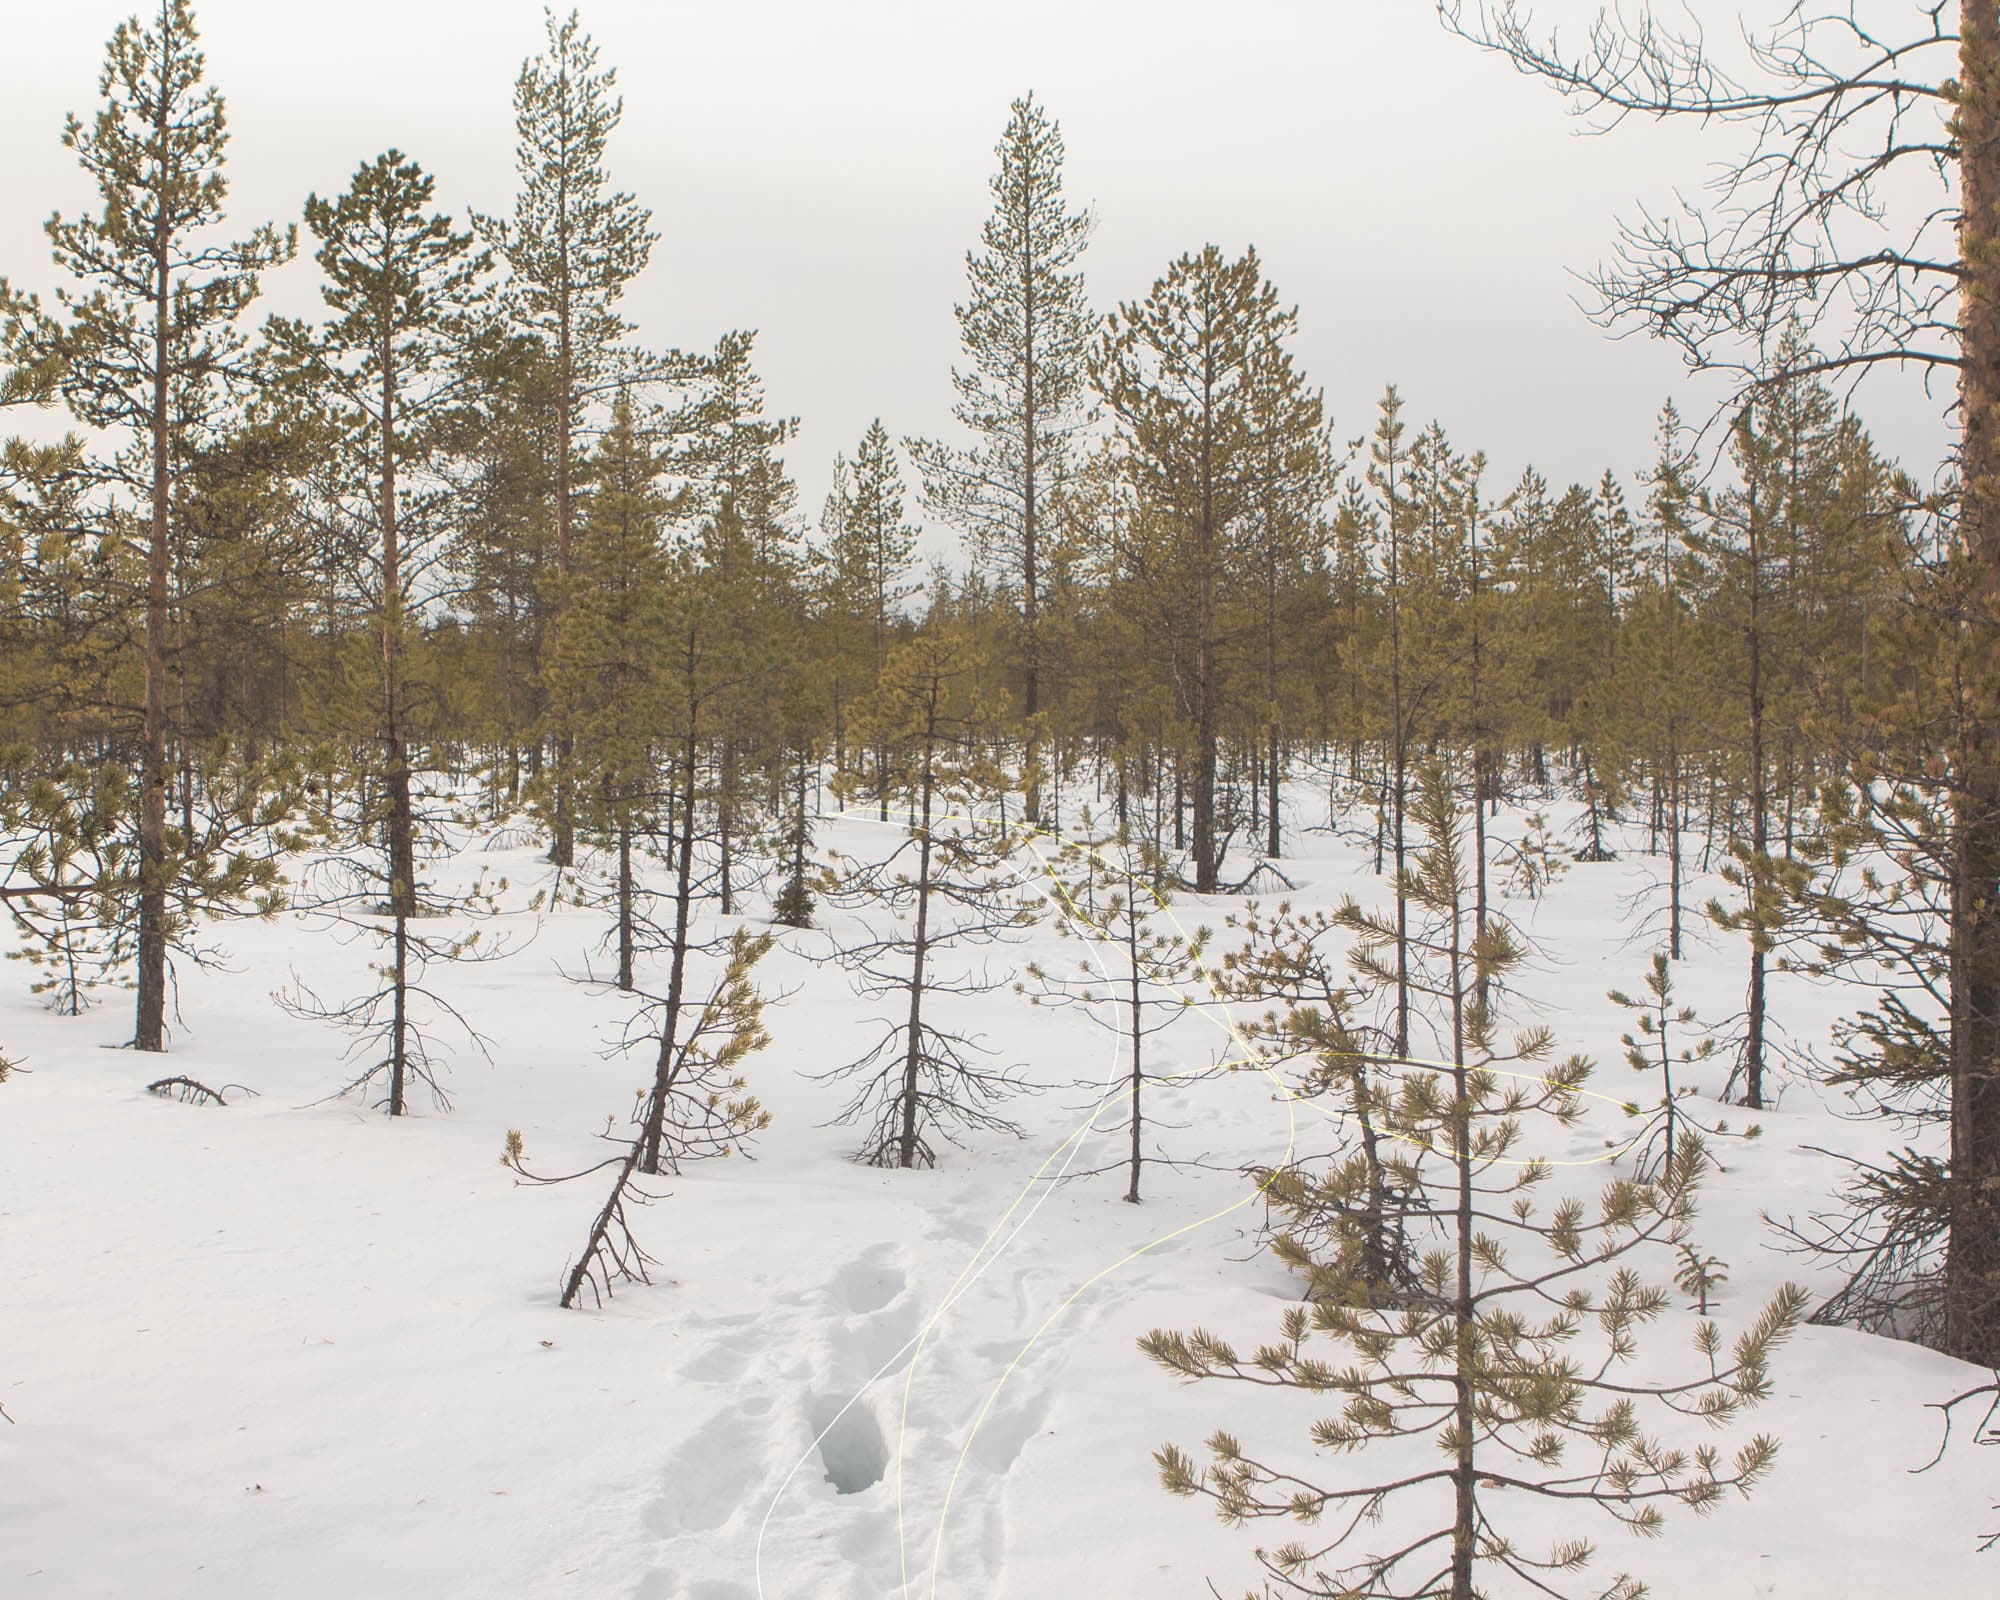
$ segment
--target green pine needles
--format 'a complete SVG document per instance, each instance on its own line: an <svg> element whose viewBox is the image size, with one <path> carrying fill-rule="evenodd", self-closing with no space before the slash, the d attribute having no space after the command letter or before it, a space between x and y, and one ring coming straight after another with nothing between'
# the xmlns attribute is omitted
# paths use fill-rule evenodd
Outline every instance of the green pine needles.
<svg viewBox="0 0 2000 1600"><path fill-rule="evenodd" d="M1128 1176L1125 1202L1140 1204L1146 1133L1158 1131L1149 1121L1144 1092L1147 1083L1169 1081L1180 1085L1218 1070L1207 1066L1188 1070L1166 1070L1150 1040L1187 1016L1209 976L1203 962L1210 932L1200 927L1190 933L1179 925L1166 898L1153 886L1163 866L1157 853L1122 827L1109 837L1094 837L1088 809L1078 823L1085 837L1066 840L1045 865L1062 913L1054 919L1059 935L1088 943L1085 959L1052 965L1030 963L1026 973L1036 986L1014 985L1034 1005L1081 1006L1092 1020L1116 1033L1125 1084L1101 1101L1092 1126L1106 1135L1125 1135L1124 1159L1093 1171L1123 1170ZM1124 1099L1122 1123L1112 1111L1115 1099Z"/></svg>
<svg viewBox="0 0 2000 1600"><path fill-rule="evenodd" d="M1523 954L1500 922L1474 932L1462 833L1447 775L1434 767L1419 775L1411 813L1425 840L1399 885L1412 911L1406 975L1440 1059L1397 1063L1375 1056L1365 1088L1354 1081L1368 1053L1347 1040L1323 1053L1327 1064L1349 1063L1345 1093L1362 1098L1383 1141L1382 1163L1404 1196L1408 1282L1339 1284L1359 1272L1365 1169L1335 1202L1317 1259L1330 1265L1310 1302L1286 1310L1278 1339L1245 1353L1216 1331L1153 1331L1140 1342L1147 1355L1176 1376L1306 1391L1323 1405L1308 1434L1316 1449L1355 1460L1319 1475L1222 1427L1208 1437L1206 1466L1171 1443L1155 1453L1166 1489L1208 1499L1229 1524L1285 1517L1316 1532L1256 1551L1271 1593L1377 1600L1464 1600L1511 1591L1633 1600L1647 1591L1635 1576L1582 1579L1597 1551L1574 1514L1593 1509L1639 1534L1658 1533L1672 1504L1703 1512L1754 1486L1774 1462L1778 1441L1760 1433L1727 1452L1711 1438L1683 1446L1651 1431L1661 1415L1720 1430L1770 1394L1770 1357L1803 1316L1805 1293L1787 1285L1732 1342L1705 1317L1693 1325L1691 1367L1673 1378L1639 1359L1643 1334L1674 1312L1671 1290L1647 1281L1640 1264L1688 1241L1707 1158L1696 1135L1683 1130L1671 1161L1647 1182L1615 1177L1592 1202L1568 1192L1542 1202L1557 1169L1531 1152L1537 1132L1578 1122L1592 1068L1581 1056L1550 1064L1554 1040L1544 1028L1503 1041L1487 1001ZM1392 997L1401 966L1393 957L1394 921L1349 906L1339 915L1353 934L1357 999Z"/></svg>
<svg viewBox="0 0 2000 1600"><path fill-rule="evenodd" d="M1644 1178L1660 1166L1674 1167L1677 1137L1684 1140L1693 1133L1722 1139L1733 1136L1726 1122L1701 1119L1684 1101L1695 1092L1686 1081L1687 1072L1717 1055L1717 1038L1703 1029L1692 1007L1676 1005L1669 956L1663 951L1655 953L1645 979L1645 994L1635 998L1615 989L1607 997L1634 1015L1633 1030L1621 1035L1628 1065L1636 1072L1659 1072L1662 1093L1657 1105L1649 1110L1632 1103L1626 1106L1629 1115L1643 1118L1643 1129L1635 1143L1635 1170ZM1761 1130L1754 1122L1738 1138L1755 1139ZM1692 1042L1676 1044L1676 1030L1687 1030Z"/></svg>

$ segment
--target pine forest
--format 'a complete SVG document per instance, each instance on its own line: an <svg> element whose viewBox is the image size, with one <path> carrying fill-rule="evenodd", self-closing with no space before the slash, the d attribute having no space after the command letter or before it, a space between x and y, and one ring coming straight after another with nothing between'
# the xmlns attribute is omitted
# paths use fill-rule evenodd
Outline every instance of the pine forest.
<svg viewBox="0 0 2000 1600"><path fill-rule="evenodd" d="M89 99L30 131L67 175L8 182L0 299L0 1524L0 1595L34 1597L1138 1600L1615 1600L1842 1595L1967 1600L1999 1591L2000 1378L2000 12L1950 0L1613 6L1458 0L1401 8L1425 58L1318 66L1329 101L1375 91L1449 121L1458 81L1611 164L1684 126L1706 155L1580 222L1567 313L1611 367L1668 358L1679 379L1575 482L1566 417L1521 399L1488 439L1371 352L1505 312L1510 271L1387 306L1295 299L1306 239L1399 265L1394 219L1245 173L1246 236L1161 167L1105 202L1082 182L1093 73L1118 117L1256 127L1259 62L1377 24L1284 0L1228 8L1030 5L1031 39L977 7L769 6L771 30L813 32L818 99L893 123L898 109L838 81L878 52L966 99L990 158L948 170L968 230L881 293L951 347L914 395L886 355L823 379L864 420L823 451L774 376L797 370L724 212L632 178L683 163L804 197L813 166L650 146L683 75L724 73L738 117L822 138L747 59L705 60L695 7L615 5L616 34L567 9L404 7L506 42L513 80L428 64L464 141L508 141L510 188L453 192L459 153L357 146L273 216L238 199L259 127L422 128L390 94L317 76L307 24L210 0L121 0ZM916 235L870 238L873 175L796 213L885 275ZM699 258L742 281L719 337L648 289ZM1185 243L1135 276L1101 244L1136 192ZM1415 197L1431 179L1389 125L1372 146L1311 154ZM231 31L288 40L285 82L223 77ZM1177 29L1178 87L1120 67L1121 34ZM1496 203L1556 233L1567 199L1527 170ZM803 318L875 316L798 265ZM997 64L1088 57L987 98ZM1398 331L1346 358L1339 329L1394 316Z"/></svg>

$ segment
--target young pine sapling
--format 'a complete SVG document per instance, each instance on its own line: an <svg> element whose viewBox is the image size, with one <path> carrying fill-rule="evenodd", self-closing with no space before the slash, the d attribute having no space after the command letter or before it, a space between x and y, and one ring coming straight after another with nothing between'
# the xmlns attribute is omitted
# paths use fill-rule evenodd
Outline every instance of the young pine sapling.
<svg viewBox="0 0 2000 1600"><path fill-rule="evenodd" d="M988 724L974 692L980 661L973 647L940 629L890 653L876 705L854 725L854 749L870 754L865 772L841 775L842 798L880 786L873 798L894 802L904 817L904 838L879 862L839 862L821 881L822 896L834 906L886 912L899 920L838 952L865 999L894 1001L902 1010L861 1057L825 1076L859 1081L839 1120L864 1122L867 1130L856 1157L869 1164L907 1168L936 1165L936 1136L951 1138L955 1129L1019 1132L993 1106L1017 1084L1011 1073L982 1065L975 1057L988 1052L978 1039L935 1022L937 998L989 992L1001 983L985 970L943 968L940 954L1011 938L1035 918L1018 885L1018 832L992 814L1014 783L998 764L978 749L974 731Z"/></svg>
<svg viewBox="0 0 2000 1600"><path fill-rule="evenodd" d="M1590 1063L1579 1057L1548 1065L1553 1039L1540 1027L1503 1044L1491 1006L1477 996L1521 962L1522 950L1501 922L1475 929L1460 826L1446 778L1433 768L1420 777L1412 813L1427 841L1402 878L1402 895L1419 914L1408 938L1414 991L1438 1041L1437 1063L1406 1062L1378 1102L1398 1179L1411 1193L1415 1287L1384 1302L1366 1292L1330 1293L1284 1313L1281 1338L1245 1355L1214 1331L1152 1332L1140 1342L1147 1355L1178 1377L1299 1390L1338 1408L1312 1425L1312 1442L1337 1456L1381 1459L1380 1471L1350 1462L1329 1479L1247 1447L1226 1427L1210 1435L1206 1468L1170 1444L1155 1455L1170 1493L1209 1498L1228 1523L1285 1517L1327 1532L1257 1552L1266 1574L1283 1592L1342 1600L1474 1600L1504 1582L1549 1596L1593 1558L1592 1541L1571 1529L1522 1516L1537 1503L1563 1518L1591 1508L1644 1535L1659 1532L1667 1503L1708 1511L1730 1490L1747 1491L1770 1469L1778 1443L1758 1435L1726 1459L1712 1443L1680 1449L1646 1431L1643 1407L1720 1427L1770 1394L1769 1358L1804 1313L1804 1291L1786 1286L1729 1348L1712 1321L1694 1325L1695 1369L1682 1379L1631 1372L1642 1330L1670 1313L1670 1292L1643 1280L1630 1258L1686 1241L1706 1160L1690 1138L1653 1183L1614 1178L1591 1206L1569 1194L1538 1215L1533 1197L1555 1174L1529 1147L1537 1128L1567 1129L1581 1119ZM1358 951L1357 974L1377 986L1393 979L1393 917L1368 917L1377 948ZM1636 1600L1644 1585L1624 1574L1588 1591L1602 1600ZM1545 1550L1532 1554L1522 1542L1529 1528L1548 1531ZM1429 1460L1398 1445L1430 1443Z"/></svg>
<svg viewBox="0 0 2000 1600"><path fill-rule="evenodd" d="M1243 944L1224 955L1212 981L1218 999L1266 1008L1241 1024L1241 1035L1272 1069L1297 1063L1304 1069L1296 1091L1303 1101L1325 1112L1328 1126L1337 1130L1337 1148L1321 1157L1299 1156L1282 1168L1254 1168L1253 1174L1276 1221L1270 1237L1274 1253L1305 1280L1307 1298L1360 1295L1378 1300L1411 1287L1404 1215L1407 1196L1395 1171L1395 1153L1383 1130L1382 1091L1394 1078L1393 1038L1388 1029L1359 1023L1342 947L1353 913L1298 912L1286 903L1267 913L1252 905L1228 924L1243 932ZM1379 930L1394 939L1393 923Z"/></svg>
<svg viewBox="0 0 2000 1600"><path fill-rule="evenodd" d="M1713 1137L1731 1137L1727 1123L1704 1121L1692 1114L1683 1102L1695 1092L1686 1081L1686 1072L1715 1056L1718 1046L1712 1033L1698 1033L1694 1042L1675 1049L1673 1029L1699 1029L1699 1018L1692 1007L1675 1005L1670 961L1665 952L1655 952L1645 979L1645 993L1636 999L1619 990L1608 991L1609 1000L1634 1014L1634 1030L1621 1035L1628 1065L1636 1072L1660 1072L1662 1098L1650 1112L1628 1102L1627 1115L1644 1118L1643 1128L1633 1141L1635 1171L1643 1180L1658 1167L1670 1168L1675 1164L1677 1138L1690 1128ZM1753 1123L1740 1137L1756 1138L1762 1130Z"/></svg>
<svg viewBox="0 0 2000 1600"><path fill-rule="evenodd" d="M1125 1201L1140 1204L1146 1122L1143 1092L1148 1082L1187 1082L1212 1070L1165 1074L1149 1064L1149 1040L1185 1017L1207 980L1203 966L1208 930L1183 931L1173 918L1167 900L1152 887L1162 869L1151 847L1122 828L1109 838L1091 839L1088 812L1080 819L1086 838L1065 841L1047 864L1059 910L1057 928L1064 937L1083 940L1090 950L1082 961L1059 969L1031 962L1032 1004L1082 1006L1095 1021L1115 1032L1127 1064L1123 1087L1098 1104L1100 1113L1121 1097L1127 1102L1124 1121L1100 1125L1100 1131L1126 1134L1127 1154L1121 1165L1129 1175ZM1025 984L1016 984L1016 992L1031 993Z"/></svg>

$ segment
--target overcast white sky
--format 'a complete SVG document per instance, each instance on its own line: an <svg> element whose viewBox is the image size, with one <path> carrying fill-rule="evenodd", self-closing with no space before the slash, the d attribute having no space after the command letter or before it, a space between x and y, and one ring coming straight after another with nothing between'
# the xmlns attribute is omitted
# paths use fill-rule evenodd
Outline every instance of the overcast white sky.
<svg viewBox="0 0 2000 1600"><path fill-rule="evenodd" d="M1443 33L1425 0L1013 0L590 0L582 18L618 75L627 110L610 155L615 180L652 207L662 241L627 305L648 343L700 347L729 327L753 327L773 408L803 419L789 463L815 516L832 463L878 413L894 436L947 430L963 259L987 211L992 152L1012 99L1031 88L1063 123L1069 193L1099 214L1086 277L1100 310L1143 294L1171 258L1212 240L1232 252L1254 242L1281 294L1301 307L1300 355L1346 437L1365 432L1383 384L1398 382L1417 422L1438 416L1462 448L1486 448L1497 493L1531 462L1560 483L1646 464L1658 405L1671 392L1701 410L1671 354L1639 337L1613 343L1574 308L1575 278L1608 251L1616 215L1699 184L1712 144L1695 130L1632 127L1607 138L1582 137L1553 94ZM511 86L521 60L544 42L539 0L196 0L211 72L230 112L233 220L295 219L308 192L339 193L357 164L393 144L433 171L446 209L508 210L512 189ZM58 140L65 111L90 112L105 41L134 0L67 0L64 5L9 5L10 91L0 102L0 272L27 289L51 284L42 220L90 204L88 184ZM1878 441L1927 478L1939 450L1941 403L1888 384L1860 398ZM274 305L310 310L314 269L303 261L272 282ZM1586 18L1585 0L1543 0L1549 21ZM1745 7L1707 7L1731 25Z"/></svg>

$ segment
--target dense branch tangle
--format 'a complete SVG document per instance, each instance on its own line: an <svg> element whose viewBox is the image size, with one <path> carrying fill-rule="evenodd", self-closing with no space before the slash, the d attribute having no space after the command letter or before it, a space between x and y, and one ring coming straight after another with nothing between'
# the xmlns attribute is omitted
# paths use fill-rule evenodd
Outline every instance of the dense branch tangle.
<svg viewBox="0 0 2000 1600"><path fill-rule="evenodd" d="M1574 51L1538 32L1531 10L1507 0L1494 4L1445 0L1440 9L1451 30L1511 58L1522 72L1549 81L1592 126L1607 131L1628 118L1685 118L1744 127L1746 156L1715 168L1702 199L1665 212L1645 210L1622 226L1615 258L1589 276L1596 318L1606 325L1641 326L1673 343L1693 369L1717 368L1760 380L1891 364L1950 369L1960 364L1957 299L1964 277L1958 249L1957 143L1952 123L1960 42L1947 0L1910 5L1902 30L1883 33L1856 0L1800 0L1768 27L1743 33L1741 68L1726 64L1691 12L1677 26L1642 6L1632 15L1602 12ZM1773 370L1769 343L1802 314L1814 322L1821 344L1790 371Z"/></svg>

